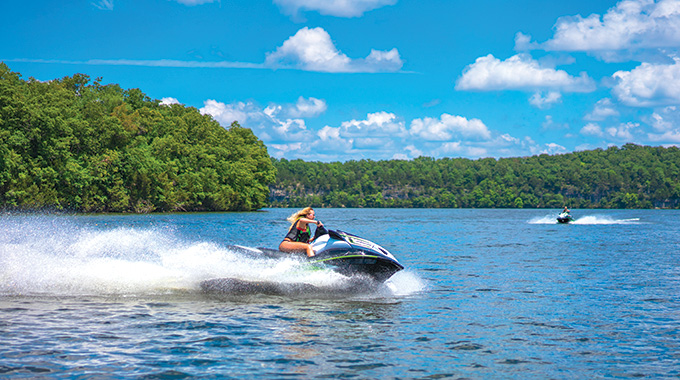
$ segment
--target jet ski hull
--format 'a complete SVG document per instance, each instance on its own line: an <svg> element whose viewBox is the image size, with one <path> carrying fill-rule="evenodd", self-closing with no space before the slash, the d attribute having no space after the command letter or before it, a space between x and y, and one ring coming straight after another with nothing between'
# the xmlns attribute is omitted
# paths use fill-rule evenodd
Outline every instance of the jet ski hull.
<svg viewBox="0 0 680 380"><path fill-rule="evenodd" d="M246 254L275 259L295 257L306 260L314 266L320 266L327 267L346 276L364 276L379 282L384 282L397 272L404 268L391 253L379 245L357 236L345 232L331 230L315 239L312 245L316 255L312 257L308 257L302 253L294 253L264 248L252 248L240 246L230 247Z"/></svg>
<svg viewBox="0 0 680 380"><path fill-rule="evenodd" d="M568 213L564 212L558 215L557 220L558 223L565 224L570 222L573 221L573 217Z"/></svg>

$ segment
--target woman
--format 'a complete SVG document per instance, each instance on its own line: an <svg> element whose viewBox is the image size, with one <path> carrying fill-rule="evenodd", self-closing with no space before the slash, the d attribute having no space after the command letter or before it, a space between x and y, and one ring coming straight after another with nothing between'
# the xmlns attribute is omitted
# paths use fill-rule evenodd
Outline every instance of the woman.
<svg viewBox="0 0 680 380"><path fill-rule="evenodd" d="M311 231L308 224L315 224L318 228L324 225L319 221L314 220L315 216L315 212L311 207L307 207L291 215L287 220L291 222L291 226L286 236L279 246L279 250L287 252L305 251L308 257L311 257L315 255L310 245L311 237Z"/></svg>

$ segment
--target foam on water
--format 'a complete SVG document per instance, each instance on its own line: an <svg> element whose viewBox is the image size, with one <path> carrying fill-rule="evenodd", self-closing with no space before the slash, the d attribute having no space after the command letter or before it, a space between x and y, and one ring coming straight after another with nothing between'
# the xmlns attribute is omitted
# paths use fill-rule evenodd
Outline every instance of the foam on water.
<svg viewBox="0 0 680 380"><path fill-rule="evenodd" d="M246 281L265 281L277 283L302 283L324 288L341 287L347 282L347 277L327 269L309 271L307 262L293 256L289 259L276 259L255 258L210 241L190 241L176 237L177 232L167 228L144 228L124 227L105 229L95 226L79 226L63 219L31 217L11 220L0 218L0 294L11 295L41 294L46 295L136 295L193 292L200 291L200 282L214 278L234 278ZM412 284L418 280L402 280L399 286L393 285L395 295L419 288Z"/></svg>
<svg viewBox="0 0 680 380"><path fill-rule="evenodd" d="M588 215L586 216L576 217L568 224L587 225L612 225L635 224L640 222L640 218L614 219L608 216L598 215ZM531 224L558 224L556 215L544 215L546 216L532 218L528 223Z"/></svg>

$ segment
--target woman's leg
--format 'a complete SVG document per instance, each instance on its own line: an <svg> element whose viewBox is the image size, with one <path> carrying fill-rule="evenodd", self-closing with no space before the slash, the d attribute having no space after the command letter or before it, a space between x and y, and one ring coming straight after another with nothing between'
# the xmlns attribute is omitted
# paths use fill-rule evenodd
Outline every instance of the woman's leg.
<svg viewBox="0 0 680 380"><path fill-rule="evenodd" d="M312 249L310 244L305 243L301 242L295 242L288 240L283 240L279 246L279 250L286 252L297 251L304 251L309 258L315 255Z"/></svg>

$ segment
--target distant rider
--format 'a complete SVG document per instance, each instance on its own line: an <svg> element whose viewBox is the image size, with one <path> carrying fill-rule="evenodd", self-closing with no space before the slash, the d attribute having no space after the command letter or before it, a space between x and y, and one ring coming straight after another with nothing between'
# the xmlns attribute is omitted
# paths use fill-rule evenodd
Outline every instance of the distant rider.
<svg viewBox="0 0 680 380"><path fill-rule="evenodd" d="M310 207L307 207L286 218L292 223L287 234L279 246L279 251L292 252L305 251L308 257L313 257L315 254L310 245L312 238L311 232L309 224L315 224L317 228L322 228L323 225L320 221L314 220L315 216L314 210Z"/></svg>

